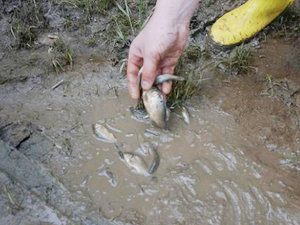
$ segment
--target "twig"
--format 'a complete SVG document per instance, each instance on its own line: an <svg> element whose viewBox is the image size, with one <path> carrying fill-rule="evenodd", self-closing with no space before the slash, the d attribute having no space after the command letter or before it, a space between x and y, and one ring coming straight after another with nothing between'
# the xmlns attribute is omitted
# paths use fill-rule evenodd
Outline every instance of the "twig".
<svg viewBox="0 0 300 225"><path fill-rule="evenodd" d="M57 88L57 87L61 85L64 81L63 79L61 80L50 88L53 90Z"/></svg>

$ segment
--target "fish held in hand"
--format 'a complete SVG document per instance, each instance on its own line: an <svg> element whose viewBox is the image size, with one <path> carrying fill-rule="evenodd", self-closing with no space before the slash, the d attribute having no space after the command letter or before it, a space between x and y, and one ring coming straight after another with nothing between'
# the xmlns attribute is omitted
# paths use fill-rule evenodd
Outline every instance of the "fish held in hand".
<svg viewBox="0 0 300 225"><path fill-rule="evenodd" d="M161 128L165 127L165 122L168 120L167 115L167 107L166 102L162 93L157 87L153 87L149 90L145 91L143 91L143 100L145 108L149 116L151 121L155 123L155 125Z"/></svg>
<svg viewBox="0 0 300 225"><path fill-rule="evenodd" d="M182 81L185 79L182 77L177 76L169 74L164 74L158 76L155 81L155 85L151 88L148 90L144 90L142 95L143 97L143 102L146 110L149 116L151 121L155 123L155 125L161 128L164 128L165 126L166 121L168 121L168 110L165 97L162 92L162 91L156 86L163 83L164 82L173 80ZM138 78L139 86L141 81L142 68L141 68L138 74Z"/></svg>

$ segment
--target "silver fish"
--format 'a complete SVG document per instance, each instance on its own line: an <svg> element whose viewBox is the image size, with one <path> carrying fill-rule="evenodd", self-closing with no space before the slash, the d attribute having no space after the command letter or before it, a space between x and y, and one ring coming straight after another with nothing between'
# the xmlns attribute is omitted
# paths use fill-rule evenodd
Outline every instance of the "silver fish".
<svg viewBox="0 0 300 225"><path fill-rule="evenodd" d="M152 163L151 164L148 170L148 173L151 174L155 173L160 163L160 158L156 149L152 146L150 146L150 153L153 157Z"/></svg>
<svg viewBox="0 0 300 225"><path fill-rule="evenodd" d="M191 123L190 122L189 116L190 118L189 113L186 107L182 106L181 109L181 111L182 117L185 123L187 124Z"/></svg>
<svg viewBox="0 0 300 225"><path fill-rule="evenodd" d="M158 154L156 149L151 145L147 143L145 144L146 143L142 144L140 148L144 148L142 150L146 156L149 152L152 156L152 161L150 167L148 168L147 164L142 157L136 154L130 152L126 152L124 153L120 151L119 152L120 157L121 157L129 168L134 170L137 174L142 174L140 175L148 176L154 173L157 169L160 163L160 158Z"/></svg>
<svg viewBox="0 0 300 225"><path fill-rule="evenodd" d="M162 93L158 88L154 86L150 90L144 91L143 92L143 100L145 108L150 118L150 120L154 122L157 127L163 128L165 125L166 120L167 122L167 108L166 101Z"/></svg>
<svg viewBox="0 0 300 225"><path fill-rule="evenodd" d="M170 80L174 80L183 81L184 79L185 78L169 74L164 74L158 76L155 81L155 85L147 91L143 91L143 102L146 110L150 118L150 120L154 122L158 127L163 128L165 125L165 123L168 119L168 109L166 104L166 100L161 91L156 85L157 85ZM141 76L143 68L141 68L138 74L138 78L139 86L141 81Z"/></svg>
<svg viewBox="0 0 300 225"><path fill-rule="evenodd" d="M155 81L155 85L162 84L164 82L172 80L179 81L184 81L184 78L182 77L170 74L164 74L157 76Z"/></svg>
<svg viewBox="0 0 300 225"><path fill-rule="evenodd" d="M92 125L92 129L93 129L94 136L97 140L108 143L115 143L117 140L113 133L112 133L105 127L99 123L96 123Z"/></svg>
<svg viewBox="0 0 300 225"><path fill-rule="evenodd" d="M99 176L104 176L108 178L108 182L114 187L117 186L117 177L114 173L109 170L109 168L102 168L98 173Z"/></svg>
<svg viewBox="0 0 300 225"><path fill-rule="evenodd" d="M149 116L146 111L147 110L142 109L138 109L131 106L129 109L132 115L132 119L133 118L138 121L140 122L144 122L148 120L147 119L149 118Z"/></svg>
<svg viewBox="0 0 300 225"><path fill-rule="evenodd" d="M129 152L125 152L124 154L123 152L124 160L126 164L129 168L134 170L134 172L135 172L142 175L147 176L149 175L148 171L148 167L145 161L139 156L135 154Z"/></svg>

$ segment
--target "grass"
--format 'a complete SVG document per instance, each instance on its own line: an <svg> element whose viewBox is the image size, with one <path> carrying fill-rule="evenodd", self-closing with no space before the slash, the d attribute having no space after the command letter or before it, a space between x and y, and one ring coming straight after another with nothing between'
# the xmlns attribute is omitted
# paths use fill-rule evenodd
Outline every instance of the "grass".
<svg viewBox="0 0 300 225"><path fill-rule="evenodd" d="M185 50L178 63L175 69L175 74L183 77L186 79L183 81L178 81L173 82L172 89L168 96L167 101L168 106L173 107L180 107L185 100L196 94L199 90L199 86L202 80L201 68L195 68L201 57L202 56L200 46L194 43L188 46Z"/></svg>
<svg viewBox="0 0 300 225"><path fill-rule="evenodd" d="M122 1L115 1L115 9L111 11L108 19L110 21L107 26L103 35L105 40L113 47L112 51L116 51L125 47L128 47L132 38L137 35L139 31L143 28L149 19L153 12L152 4L156 2L145 0L139 0L129 5L128 0Z"/></svg>
<svg viewBox="0 0 300 225"><path fill-rule="evenodd" d="M94 15L103 14L107 14L107 11L114 5L115 1L116 0L64 0L56 2L59 4L65 5L64 4L73 6L74 7L80 9L82 9L85 13L88 19L92 19L90 18Z"/></svg>
<svg viewBox="0 0 300 225"><path fill-rule="evenodd" d="M185 81L179 81L173 82L171 93L168 96L167 101L167 105L172 108L180 107L184 101L196 94L198 93L199 89L199 84L201 83L201 79L199 79L195 81L192 76L187 76Z"/></svg>
<svg viewBox="0 0 300 225"><path fill-rule="evenodd" d="M212 57L208 47L204 46L203 52L198 44L192 43L185 50L177 65L175 70L175 74L181 76L185 77L186 80L182 82L174 82L173 87L171 92L168 96L168 105L172 107L176 107L181 105L185 100L198 93L200 84L204 81L203 76L203 70L210 67L214 69L214 65L218 65L222 64L227 69L231 72L236 71L239 73L244 73L255 68L251 65L253 54L251 47L248 45L243 44L234 48L230 53L229 57ZM203 65L200 69L199 65Z"/></svg>
<svg viewBox="0 0 300 225"><path fill-rule="evenodd" d="M5 185L3 185L4 194L8 197L7 198L9 201L12 207L17 210L22 210L24 209L21 204L17 202L17 201L14 197L12 193L9 188Z"/></svg>
<svg viewBox="0 0 300 225"><path fill-rule="evenodd" d="M139 0L138 5L138 25L139 29L142 29L144 25L144 24L147 20L147 16L148 2L147 0Z"/></svg>
<svg viewBox="0 0 300 225"><path fill-rule="evenodd" d="M231 74L234 70L238 73L245 73L256 68L250 65L253 59L253 51L249 45L243 43L239 46L235 47L231 52L229 56L230 57L217 57L216 60L216 65L223 64L227 70L228 69Z"/></svg>
<svg viewBox="0 0 300 225"><path fill-rule="evenodd" d="M131 29L132 35L136 34L135 33L132 22L131 15L128 5L128 0L125 0L124 2L125 6L125 9L123 9L123 7L117 2L115 2L116 5L120 11L124 14L127 19Z"/></svg>
<svg viewBox="0 0 300 225"><path fill-rule="evenodd" d="M286 9L283 13L268 26L267 33L270 33L272 36L279 37L287 39L297 37L300 35L300 29L299 25L300 21L300 8L299 6L297 7L290 7ZM268 31L272 31L270 32L268 32Z"/></svg>
<svg viewBox="0 0 300 225"><path fill-rule="evenodd" d="M70 45L60 38L54 42L54 45L51 51L50 52L52 65L54 69L57 74L63 71L67 67L72 70L73 66L73 62L74 52Z"/></svg>
<svg viewBox="0 0 300 225"><path fill-rule="evenodd" d="M263 79L265 83L266 86L268 87L266 91L261 92L261 95L270 96L268 97L273 97L274 95L274 81L272 75L266 74L264 75L264 79Z"/></svg>
<svg viewBox="0 0 300 225"><path fill-rule="evenodd" d="M38 32L42 29L47 27L48 22L44 16L43 8L41 4L39 4L34 0L30 0L26 1L19 1L17 5L13 10L11 16L12 21L11 24L11 32L13 37L16 41L16 48L32 48L35 40L37 38Z"/></svg>

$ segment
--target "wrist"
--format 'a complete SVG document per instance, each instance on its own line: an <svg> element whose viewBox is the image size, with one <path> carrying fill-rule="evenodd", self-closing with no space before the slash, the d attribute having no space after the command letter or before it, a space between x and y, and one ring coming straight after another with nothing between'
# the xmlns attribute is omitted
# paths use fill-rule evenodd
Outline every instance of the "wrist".
<svg viewBox="0 0 300 225"><path fill-rule="evenodd" d="M181 24L188 25L190 21L194 11L198 5L200 1L201 0L157 0L155 11L153 16L154 16L161 19L161 22L166 21L164 22L169 22L174 25L179 24Z"/></svg>

